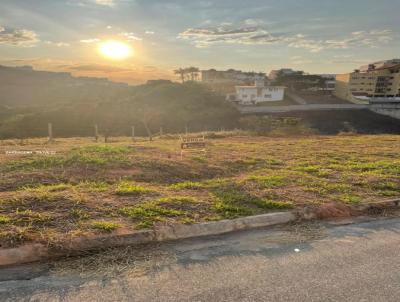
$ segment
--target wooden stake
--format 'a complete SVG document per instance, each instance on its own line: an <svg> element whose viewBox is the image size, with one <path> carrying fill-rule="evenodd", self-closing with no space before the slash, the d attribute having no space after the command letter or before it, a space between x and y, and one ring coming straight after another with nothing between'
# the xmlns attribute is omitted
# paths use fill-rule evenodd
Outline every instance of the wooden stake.
<svg viewBox="0 0 400 302"><path fill-rule="evenodd" d="M133 125L131 128L131 133L132 141L136 140L135 139L135 128Z"/></svg>
<svg viewBox="0 0 400 302"><path fill-rule="evenodd" d="M48 123L48 142L53 142L54 140L53 136L53 132L52 123Z"/></svg>
<svg viewBox="0 0 400 302"><path fill-rule="evenodd" d="M98 126L96 123L94 126L94 130L95 136L94 134L96 142L98 142L99 135L98 132Z"/></svg>

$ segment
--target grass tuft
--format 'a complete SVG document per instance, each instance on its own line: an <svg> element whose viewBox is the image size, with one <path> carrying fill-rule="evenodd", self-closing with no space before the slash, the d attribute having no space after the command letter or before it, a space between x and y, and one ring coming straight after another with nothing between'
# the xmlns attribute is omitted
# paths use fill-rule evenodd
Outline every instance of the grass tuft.
<svg viewBox="0 0 400 302"><path fill-rule="evenodd" d="M259 208L266 209L290 209L294 208L294 207L293 203L289 202L280 201L266 200L258 200L257 199L256 204Z"/></svg>
<svg viewBox="0 0 400 302"><path fill-rule="evenodd" d="M171 185L168 187L175 190L188 189L194 190L203 188L206 186L202 183L200 182L184 181L186 182L182 182Z"/></svg>
<svg viewBox="0 0 400 302"><path fill-rule="evenodd" d="M139 195L147 193L152 191L142 186L136 184L132 182L126 181L120 181L117 185L116 190L115 188L115 193L118 195L126 196L127 195Z"/></svg>
<svg viewBox="0 0 400 302"><path fill-rule="evenodd" d="M119 228L120 227L119 224L113 223L114 222L100 221L95 221L91 223L91 226L95 229L100 230L106 232L111 232Z"/></svg>
<svg viewBox="0 0 400 302"><path fill-rule="evenodd" d="M164 204L168 203L173 204L188 204L197 203L197 202L194 198L188 197L164 197L166 198L161 198L156 201L157 204Z"/></svg>
<svg viewBox="0 0 400 302"><path fill-rule="evenodd" d="M11 220L10 218L6 216L0 215L0 224L6 224L12 221Z"/></svg>

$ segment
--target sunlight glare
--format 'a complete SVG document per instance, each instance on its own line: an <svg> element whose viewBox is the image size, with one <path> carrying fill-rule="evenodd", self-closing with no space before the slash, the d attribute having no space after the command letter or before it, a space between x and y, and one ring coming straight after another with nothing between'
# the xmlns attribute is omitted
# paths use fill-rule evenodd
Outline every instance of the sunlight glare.
<svg viewBox="0 0 400 302"><path fill-rule="evenodd" d="M118 41L114 41L110 40L100 44L99 51L104 57L111 59L123 59L127 58L132 55L133 50L132 49L129 45Z"/></svg>

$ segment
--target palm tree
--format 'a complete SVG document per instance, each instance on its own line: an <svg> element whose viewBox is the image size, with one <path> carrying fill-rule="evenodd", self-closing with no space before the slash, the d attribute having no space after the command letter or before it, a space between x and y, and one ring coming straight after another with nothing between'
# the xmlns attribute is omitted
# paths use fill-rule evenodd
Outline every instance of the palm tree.
<svg viewBox="0 0 400 302"><path fill-rule="evenodd" d="M199 68L195 67L190 67L185 69L186 73L190 74L190 80L193 81L197 80L199 72L200 71Z"/></svg>
<svg viewBox="0 0 400 302"><path fill-rule="evenodd" d="M182 83L186 82L185 81L185 79L186 69L180 68L176 70L174 70L174 72L175 74L180 75Z"/></svg>

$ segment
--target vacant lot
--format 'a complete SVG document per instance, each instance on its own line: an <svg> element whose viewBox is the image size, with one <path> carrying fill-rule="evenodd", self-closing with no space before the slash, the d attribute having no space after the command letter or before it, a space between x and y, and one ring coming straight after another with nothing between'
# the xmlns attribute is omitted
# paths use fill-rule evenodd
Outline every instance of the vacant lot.
<svg viewBox="0 0 400 302"><path fill-rule="evenodd" d="M46 145L43 140L29 140L22 146L13 141L3 141L0 146L0 246L15 246L27 241L42 241L53 245L67 238L101 232L120 231L153 227L154 223L169 222L192 223L230 218L335 201L352 204L400 196L400 137L387 135L319 136L296 138L277 138L242 136L231 136L227 133L217 133L214 139L208 139L208 154L186 154L181 161L179 140L174 137L164 137L153 142L141 141L133 142L127 138L119 138L108 144L96 143L88 139L58 139L54 144ZM34 151L53 150L56 154L9 154L16 150Z"/></svg>

